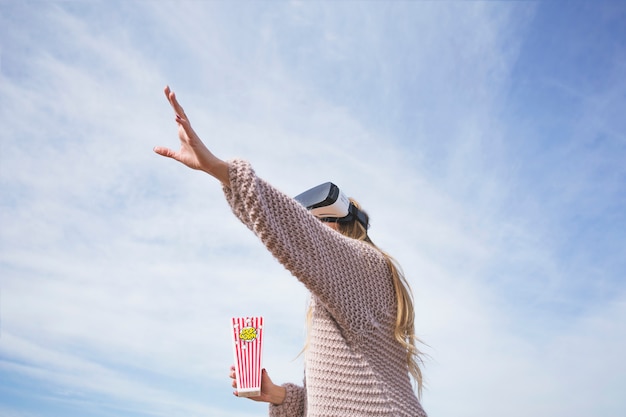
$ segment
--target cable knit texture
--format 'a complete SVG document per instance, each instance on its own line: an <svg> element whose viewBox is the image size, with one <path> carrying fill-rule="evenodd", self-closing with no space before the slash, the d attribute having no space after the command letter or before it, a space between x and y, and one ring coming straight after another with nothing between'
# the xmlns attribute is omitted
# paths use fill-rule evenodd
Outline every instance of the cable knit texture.
<svg viewBox="0 0 626 417"><path fill-rule="evenodd" d="M240 160L229 161L230 187L224 187L225 195L235 215L259 237L268 251L311 291L313 312L309 344L305 358L305 381L302 387L285 383L287 395L284 403L278 406L270 405L270 417L357 417L361 416L426 417L412 387L406 362L406 352L393 336L396 315L395 296L391 273L383 255L375 248L363 242L346 237L326 226L293 199L279 191L257 176L247 162Z"/></svg>

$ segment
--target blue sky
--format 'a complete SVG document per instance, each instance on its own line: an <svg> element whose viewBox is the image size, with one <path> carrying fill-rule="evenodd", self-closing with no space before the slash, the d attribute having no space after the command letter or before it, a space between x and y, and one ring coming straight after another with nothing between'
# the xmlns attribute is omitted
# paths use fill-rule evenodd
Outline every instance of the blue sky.
<svg viewBox="0 0 626 417"><path fill-rule="evenodd" d="M417 307L417 333L428 344L423 404L431 416L623 416L626 411L626 326L626 121L626 3L618 1L412 2L0 1L0 413L3 417L74 416L264 416L266 406L232 396L227 373L232 360L227 328L231 315L263 315L266 319L265 367L276 382L301 382L307 293L232 215L215 180L152 154L153 145L176 146L176 125L161 90L167 83L176 91L196 129L219 157L249 159L259 174L290 195L331 179L360 201L372 216L371 238L400 261L413 288Z"/></svg>

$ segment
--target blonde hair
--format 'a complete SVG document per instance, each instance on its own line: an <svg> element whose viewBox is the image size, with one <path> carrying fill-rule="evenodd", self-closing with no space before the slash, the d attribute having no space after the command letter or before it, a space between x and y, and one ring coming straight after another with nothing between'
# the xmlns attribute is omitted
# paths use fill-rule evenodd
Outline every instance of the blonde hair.
<svg viewBox="0 0 626 417"><path fill-rule="evenodd" d="M423 364L423 354L416 345L422 343L415 334L414 325L414 308L412 291L400 267L395 259L387 253L376 246L368 236L367 228L358 221L354 220L349 222L337 222L337 230L345 236L368 243L382 253L391 271L396 298L397 309L394 333L395 338L406 350L406 359L409 372L416 383L418 396L421 398L423 379L420 365ZM366 224L369 224L369 216L360 208L360 204L350 197L352 204L366 215ZM307 324L311 319L311 308L307 313ZM307 349L308 339L303 351Z"/></svg>
<svg viewBox="0 0 626 417"><path fill-rule="evenodd" d="M397 305L397 309L394 333L395 338L406 350L406 358L409 371L417 384L418 392L418 397L421 397L423 382L423 378L420 365L423 363L422 353L417 346L421 342L415 334L414 322L415 312L414 314L413 295L410 286L406 279L402 270L395 259L387 253L376 246L369 237L367 233L367 228L354 219L353 221L344 223L338 223L337 230L345 236L364 241L378 250L383 254L392 274L394 288L396 296ZM369 216L360 207L359 203L355 200L350 198L351 203L359 210L364 213L367 220L366 224L369 224Z"/></svg>

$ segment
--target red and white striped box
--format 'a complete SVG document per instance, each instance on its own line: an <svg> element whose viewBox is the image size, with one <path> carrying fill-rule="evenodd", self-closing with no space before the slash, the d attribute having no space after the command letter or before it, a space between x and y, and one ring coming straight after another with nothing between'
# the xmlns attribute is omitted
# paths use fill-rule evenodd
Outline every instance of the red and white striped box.
<svg viewBox="0 0 626 417"><path fill-rule="evenodd" d="M261 391L262 356L263 334L263 317L234 317L231 321L232 328L231 329L233 340L233 348L235 359L235 366L238 397L251 397L260 395Z"/></svg>

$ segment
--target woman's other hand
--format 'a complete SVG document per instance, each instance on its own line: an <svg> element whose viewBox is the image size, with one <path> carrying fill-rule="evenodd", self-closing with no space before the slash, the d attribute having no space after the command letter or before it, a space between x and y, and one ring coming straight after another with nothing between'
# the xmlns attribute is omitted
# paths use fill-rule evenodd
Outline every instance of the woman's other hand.
<svg viewBox="0 0 626 417"><path fill-rule="evenodd" d="M155 147L153 151L160 155L171 158L182 163L190 168L206 172L218 179L225 185L229 186L228 164L215 156L209 150L199 137L191 126L190 122L182 107L177 100L175 93L167 86L164 90L166 96L175 113L175 120L178 125L178 134L180 141L180 149L178 152L166 147Z"/></svg>
<svg viewBox="0 0 626 417"><path fill-rule="evenodd" d="M273 383L265 369L262 370L261 389L261 393L259 396L251 397L246 397L255 401L271 403L275 405L279 405L283 403L286 395L286 389L283 387ZM229 375L232 380L231 386L236 390L232 393L237 396L237 390L235 367L231 366Z"/></svg>

